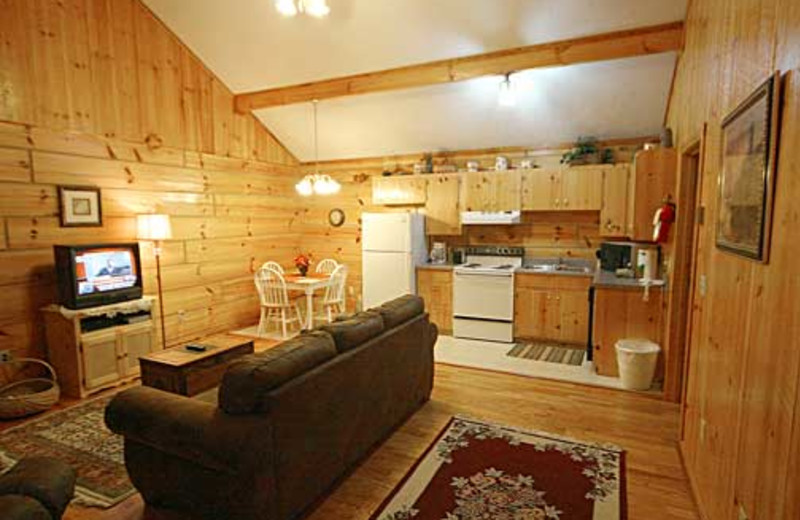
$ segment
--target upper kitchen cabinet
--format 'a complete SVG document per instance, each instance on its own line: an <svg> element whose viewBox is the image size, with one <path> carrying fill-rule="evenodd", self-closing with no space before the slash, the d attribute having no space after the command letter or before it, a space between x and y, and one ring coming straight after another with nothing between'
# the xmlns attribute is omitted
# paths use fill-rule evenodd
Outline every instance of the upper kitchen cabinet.
<svg viewBox="0 0 800 520"><path fill-rule="evenodd" d="M522 209L529 211L596 211L601 209L602 203L602 173L605 167L588 166L567 168L557 170L547 169L538 169L523 171L522 176Z"/></svg>
<svg viewBox="0 0 800 520"><path fill-rule="evenodd" d="M673 149L657 148L650 150L643 150L636 154L631 175L628 194L627 235L630 239L637 241L653 241L653 218L656 211L667 197L674 197L677 162L677 152Z"/></svg>
<svg viewBox="0 0 800 520"><path fill-rule="evenodd" d="M372 202L376 205L424 205L427 199L426 180L418 176L392 176L384 177L375 175L372 179Z"/></svg>
<svg viewBox="0 0 800 520"><path fill-rule="evenodd" d="M522 171L521 176L522 193L521 208L524 211L548 211L556 209L555 202L560 196L560 171L552 169L534 169Z"/></svg>
<svg viewBox="0 0 800 520"><path fill-rule="evenodd" d="M485 211L489 212L506 211L517 211L521 209L521 174L519 170L503 171L471 172L465 174L462 190L463 211Z"/></svg>
<svg viewBox="0 0 800 520"><path fill-rule="evenodd" d="M631 169L630 164L620 164L603 171L603 191L602 206L600 212L600 235L604 237L625 237L627 229L628 194Z"/></svg>
<svg viewBox="0 0 800 520"><path fill-rule="evenodd" d="M460 195L461 185L461 174L438 174L429 176L427 184L426 219L426 235L461 235L460 213L461 209Z"/></svg>

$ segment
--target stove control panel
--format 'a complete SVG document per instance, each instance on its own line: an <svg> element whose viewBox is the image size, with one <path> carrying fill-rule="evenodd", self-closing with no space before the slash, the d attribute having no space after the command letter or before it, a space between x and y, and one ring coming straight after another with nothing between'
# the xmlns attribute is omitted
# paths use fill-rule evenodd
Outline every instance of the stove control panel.
<svg viewBox="0 0 800 520"><path fill-rule="evenodd" d="M466 248L466 254L470 256L486 256L519 257L524 257L524 247L506 246L471 246Z"/></svg>

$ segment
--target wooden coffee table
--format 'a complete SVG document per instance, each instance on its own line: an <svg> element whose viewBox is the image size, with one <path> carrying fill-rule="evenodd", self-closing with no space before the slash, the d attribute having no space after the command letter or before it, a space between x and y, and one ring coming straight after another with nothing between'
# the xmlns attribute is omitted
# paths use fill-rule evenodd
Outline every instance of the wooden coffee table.
<svg viewBox="0 0 800 520"><path fill-rule="evenodd" d="M192 396L219 385L227 366L237 358L254 352L254 341L223 334L203 339L191 343L207 346L207 350L203 352L195 352L187 350L184 345L167 349L140 357L141 376L142 384L170 392L187 396Z"/></svg>

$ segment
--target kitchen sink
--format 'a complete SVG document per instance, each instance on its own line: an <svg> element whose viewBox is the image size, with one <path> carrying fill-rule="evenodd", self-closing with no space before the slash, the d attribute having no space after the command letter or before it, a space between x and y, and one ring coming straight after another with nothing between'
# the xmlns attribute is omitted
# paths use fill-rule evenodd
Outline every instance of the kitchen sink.
<svg viewBox="0 0 800 520"><path fill-rule="evenodd" d="M588 267L564 264L533 264L535 265L525 266L525 268L533 270L534 272L549 273L557 272L572 273L591 273L592 269Z"/></svg>

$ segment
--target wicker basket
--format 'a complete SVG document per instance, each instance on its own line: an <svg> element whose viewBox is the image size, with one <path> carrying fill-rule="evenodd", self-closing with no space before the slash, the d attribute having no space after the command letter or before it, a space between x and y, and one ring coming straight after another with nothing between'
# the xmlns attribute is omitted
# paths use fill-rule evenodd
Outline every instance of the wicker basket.
<svg viewBox="0 0 800 520"><path fill-rule="evenodd" d="M55 371L52 366L42 360L30 358L20 358L7 363L20 363L37 364L45 367L49 374L50 378L28 378L12 382L0 387L0 419L13 419L46 411L59 401L60 391Z"/></svg>

